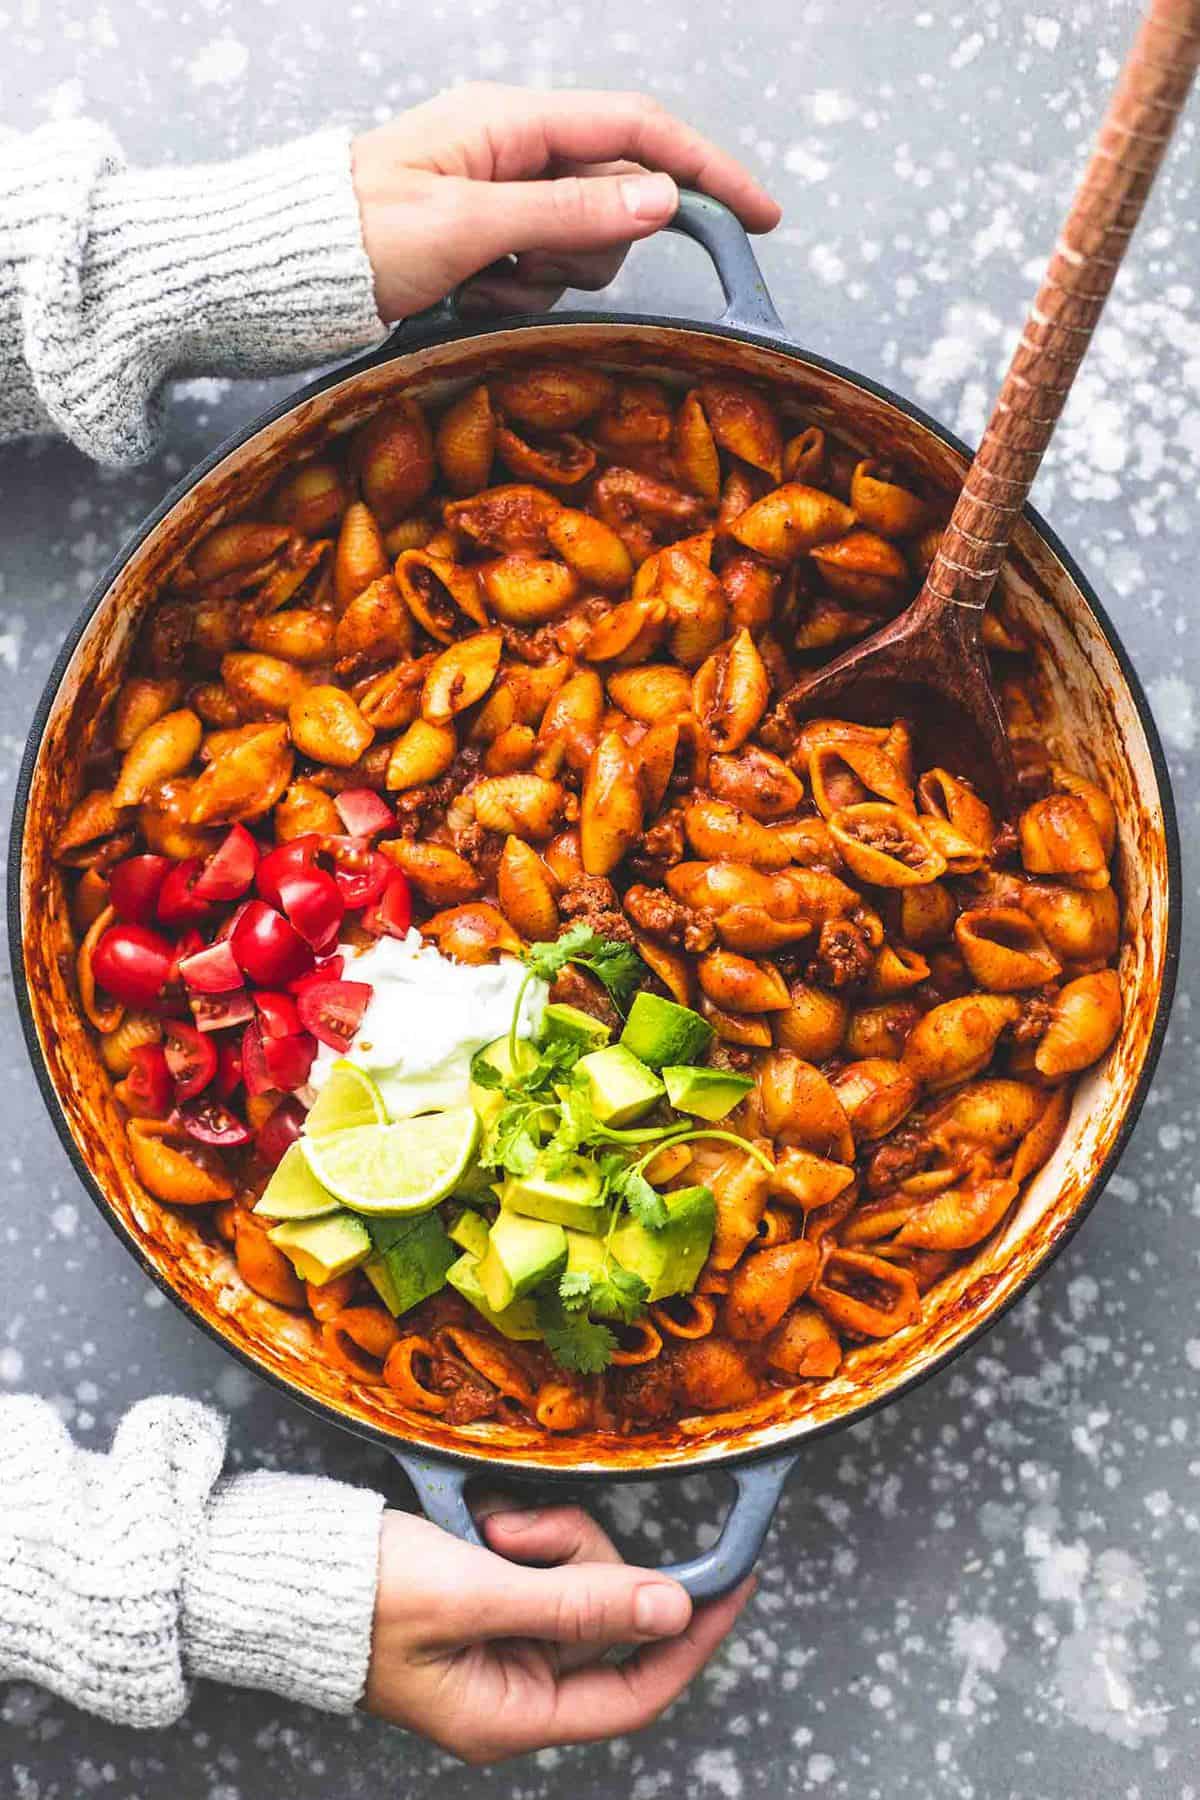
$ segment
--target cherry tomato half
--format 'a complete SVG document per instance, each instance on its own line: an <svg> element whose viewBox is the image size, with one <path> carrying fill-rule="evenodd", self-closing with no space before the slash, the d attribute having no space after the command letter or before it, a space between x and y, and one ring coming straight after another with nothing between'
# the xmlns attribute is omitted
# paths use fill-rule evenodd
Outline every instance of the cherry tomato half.
<svg viewBox="0 0 1200 1800"><path fill-rule="evenodd" d="M253 982L268 987L281 987L310 970L314 960L312 948L289 921L272 907L261 901L252 901L243 910L230 939L234 955L240 967Z"/></svg>
<svg viewBox="0 0 1200 1800"><path fill-rule="evenodd" d="M224 1038L218 1044L218 1065L213 1085L217 1093L224 1100L229 1100L243 1082L241 1046L234 1038Z"/></svg>
<svg viewBox="0 0 1200 1800"><path fill-rule="evenodd" d="M368 788L346 789L334 797L334 804L348 834L353 837L367 838L395 826L396 821L393 811L375 791Z"/></svg>
<svg viewBox="0 0 1200 1800"><path fill-rule="evenodd" d="M246 1025L241 1041L241 1055L242 1075L248 1095L253 1098L270 1091L276 1086L267 1068L265 1057L265 1035L260 1021L256 1018Z"/></svg>
<svg viewBox="0 0 1200 1800"><path fill-rule="evenodd" d="M108 872L109 898L119 920L146 925L155 920L160 892L173 865L167 857L153 854L143 854L127 858L113 866Z"/></svg>
<svg viewBox="0 0 1200 1800"><path fill-rule="evenodd" d="M259 862L255 876L255 884L262 899L278 910L283 910L279 885L281 878L290 874L295 874L314 865L321 850L323 840L320 835L309 833L296 838L269 851Z"/></svg>
<svg viewBox="0 0 1200 1800"><path fill-rule="evenodd" d="M281 907L288 920L313 949L323 952L335 945L346 907L335 878L315 864L296 871L285 872L278 880Z"/></svg>
<svg viewBox="0 0 1200 1800"><path fill-rule="evenodd" d="M211 903L195 896L195 883L204 865L199 857L191 857L172 866L163 883L158 896L157 915L160 923L171 926L176 926L194 923L207 916Z"/></svg>
<svg viewBox="0 0 1200 1800"><path fill-rule="evenodd" d="M217 1051L210 1038L202 1034L195 1026L182 1021L171 1020L166 1027L164 1049L167 1065L175 1084L177 1098L181 1101L191 1099L205 1088L217 1071Z"/></svg>
<svg viewBox="0 0 1200 1800"><path fill-rule="evenodd" d="M228 1148L243 1145L250 1141L252 1135L247 1125L219 1100L209 1097L181 1109L181 1122L185 1131L194 1139L204 1144Z"/></svg>
<svg viewBox="0 0 1200 1800"><path fill-rule="evenodd" d="M372 905L384 891L394 867L387 858L356 837L331 837L324 839L325 852L333 864L333 876L346 909L353 910Z"/></svg>
<svg viewBox="0 0 1200 1800"><path fill-rule="evenodd" d="M365 930L376 936L388 935L403 939L411 925L412 919L411 893L407 879L402 871L393 869L381 894L363 915L361 922Z"/></svg>
<svg viewBox="0 0 1200 1800"><path fill-rule="evenodd" d="M130 1052L130 1070L117 1087L118 1097L136 1117L165 1118L174 1106L174 1089L164 1050L159 1042L139 1046Z"/></svg>
<svg viewBox="0 0 1200 1800"><path fill-rule="evenodd" d="M371 985L364 982L337 980L325 980L308 985L297 997L298 1014L303 1024L320 1042L340 1051L347 1049L360 1025L373 992Z"/></svg>
<svg viewBox="0 0 1200 1800"><path fill-rule="evenodd" d="M345 966L345 957L340 954L334 954L327 957L318 959L312 971L289 984L289 990L294 995L298 995L308 987L317 983L336 980L341 977Z"/></svg>
<svg viewBox="0 0 1200 1800"><path fill-rule="evenodd" d="M255 1147L258 1154L269 1167L274 1168L294 1141L299 1137L305 1118L305 1110L294 1097L289 1096L280 1101L255 1136Z"/></svg>
<svg viewBox="0 0 1200 1800"><path fill-rule="evenodd" d="M112 997L127 1006L137 1008L150 1006L159 1000L172 970L173 948L162 935L143 925L127 923L114 925L104 932L94 949L92 963L95 980Z"/></svg>
<svg viewBox="0 0 1200 1800"><path fill-rule="evenodd" d="M230 992L242 986L243 976L228 940L219 940L183 958L178 965L178 973L189 990L206 994L217 994Z"/></svg>
<svg viewBox="0 0 1200 1800"><path fill-rule="evenodd" d="M240 987L232 992L215 995L189 993L188 1001L195 1025L201 1032L217 1032L246 1022L254 1017L254 1003L248 989Z"/></svg>
<svg viewBox="0 0 1200 1800"><path fill-rule="evenodd" d="M305 1032L275 1038L264 1032L262 1041L263 1055L272 1086L285 1091L291 1091L303 1085L308 1079L317 1046L314 1037Z"/></svg>
<svg viewBox="0 0 1200 1800"><path fill-rule="evenodd" d="M196 899L211 903L226 902L240 898L251 887L260 857L259 845L244 825L234 824L216 850L208 857L194 883L192 891Z"/></svg>
<svg viewBox="0 0 1200 1800"><path fill-rule="evenodd" d="M300 1034L304 1028L296 1003L289 993L261 990L254 993L254 1001L260 1017L264 1034L268 1037L277 1038Z"/></svg>

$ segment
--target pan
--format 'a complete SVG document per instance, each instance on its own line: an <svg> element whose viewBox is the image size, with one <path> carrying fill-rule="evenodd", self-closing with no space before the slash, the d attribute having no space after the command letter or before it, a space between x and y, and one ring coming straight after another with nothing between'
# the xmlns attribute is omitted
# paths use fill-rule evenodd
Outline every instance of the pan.
<svg viewBox="0 0 1200 1800"><path fill-rule="evenodd" d="M1065 1136L1004 1229L940 1286L920 1321L888 1340L853 1350L838 1376L818 1387L764 1396L738 1414L690 1420L633 1438L548 1440L528 1426L489 1423L455 1431L322 1363L308 1322L283 1313L243 1287L226 1253L139 1186L112 1091L70 992L72 934L65 892L51 853L54 835L79 791L91 733L116 687L139 621L159 586L205 531L268 487L284 466L340 437L400 393L435 402L482 378L536 359L575 360L676 385L722 376L755 382L810 421L833 426L865 456L883 456L951 494L960 486L970 453L952 434L900 396L789 341L741 226L711 198L684 193L674 226L711 256L727 305L716 322L597 311L466 322L450 302L397 328L380 348L341 366L288 398L218 448L167 495L102 575L62 650L37 708L17 788L9 872L12 961L19 1013L42 1095L70 1158L98 1207L150 1277L200 1326L249 1367L316 1414L387 1449L405 1469L429 1518L465 1538L479 1541L463 1489L475 1475L546 1488L725 1470L737 1491L715 1547L668 1570L699 1600L727 1591L753 1566L784 1483L814 1440L895 1401L975 1344L1045 1271L1101 1196L1143 1105L1167 1023L1177 965L1181 894L1178 836L1166 762L1145 697L1119 636L1086 578L1045 522L1027 508L1001 580L1005 607L1032 646L1052 746L1107 789L1118 811L1117 881L1124 916L1120 973L1127 1006L1121 1034L1108 1057L1079 1083Z"/></svg>

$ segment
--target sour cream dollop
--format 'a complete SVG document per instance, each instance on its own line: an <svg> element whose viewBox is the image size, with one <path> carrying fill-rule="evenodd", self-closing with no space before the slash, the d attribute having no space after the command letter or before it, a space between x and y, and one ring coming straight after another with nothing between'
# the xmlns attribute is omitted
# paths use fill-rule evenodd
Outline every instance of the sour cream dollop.
<svg viewBox="0 0 1200 1800"><path fill-rule="evenodd" d="M453 963L412 929L403 939L381 938L359 954L347 954L344 979L369 983L374 992L345 1058L369 1073L378 1085L390 1118L395 1119L468 1103L470 1062L477 1049L508 1033L519 991L527 971L519 960L508 957L484 966ZM531 981L522 1002L517 1035L530 1038L539 1029L549 990L541 979ZM322 1045L310 1073L310 1085L319 1091L340 1053Z"/></svg>

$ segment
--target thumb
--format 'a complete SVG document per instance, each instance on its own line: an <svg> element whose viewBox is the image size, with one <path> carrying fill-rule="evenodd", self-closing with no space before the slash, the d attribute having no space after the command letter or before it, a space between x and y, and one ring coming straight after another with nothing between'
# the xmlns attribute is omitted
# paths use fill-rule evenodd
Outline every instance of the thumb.
<svg viewBox="0 0 1200 1800"><path fill-rule="evenodd" d="M488 1584L487 1595L477 1594L469 1631L472 1638L536 1637L563 1644L587 1644L599 1649L675 1636L686 1628L692 1615L692 1602L680 1584L664 1576L625 1565L595 1563L536 1569L505 1563Z"/></svg>
<svg viewBox="0 0 1200 1800"><path fill-rule="evenodd" d="M463 182L463 230L476 268L509 253L536 250L566 252L607 249L651 235L670 221L678 207L678 190L672 177L660 172L637 171L596 177L573 176L524 182Z"/></svg>

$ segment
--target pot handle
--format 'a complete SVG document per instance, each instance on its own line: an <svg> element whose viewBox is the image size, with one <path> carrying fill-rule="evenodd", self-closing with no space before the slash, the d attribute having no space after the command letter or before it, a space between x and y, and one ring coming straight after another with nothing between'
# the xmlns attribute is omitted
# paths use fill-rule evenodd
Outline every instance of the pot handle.
<svg viewBox="0 0 1200 1800"><path fill-rule="evenodd" d="M793 1453L731 1470L738 1491L715 1546L684 1562L666 1565L662 1571L680 1582L695 1602L713 1599L733 1589L753 1568L764 1542L784 1484L799 1455ZM465 1497L465 1484L476 1471L416 1452L391 1452L412 1483L423 1513L434 1523L470 1544L485 1546Z"/></svg>
<svg viewBox="0 0 1200 1800"><path fill-rule="evenodd" d="M731 211L713 198L693 190L680 189L678 211L666 228L693 240L705 249L714 265L727 306L717 322L722 326L783 338L786 334L743 226ZM365 367L408 351L425 336L464 323L458 304L460 289L456 289L440 302L399 322L383 345L360 360ZM360 365L358 360L347 367L351 372Z"/></svg>
<svg viewBox="0 0 1200 1800"><path fill-rule="evenodd" d="M712 197L692 190L681 189L677 213L666 228L692 239L705 249L713 262L727 305L717 322L723 326L784 338L786 334L753 251L747 233L733 212Z"/></svg>

